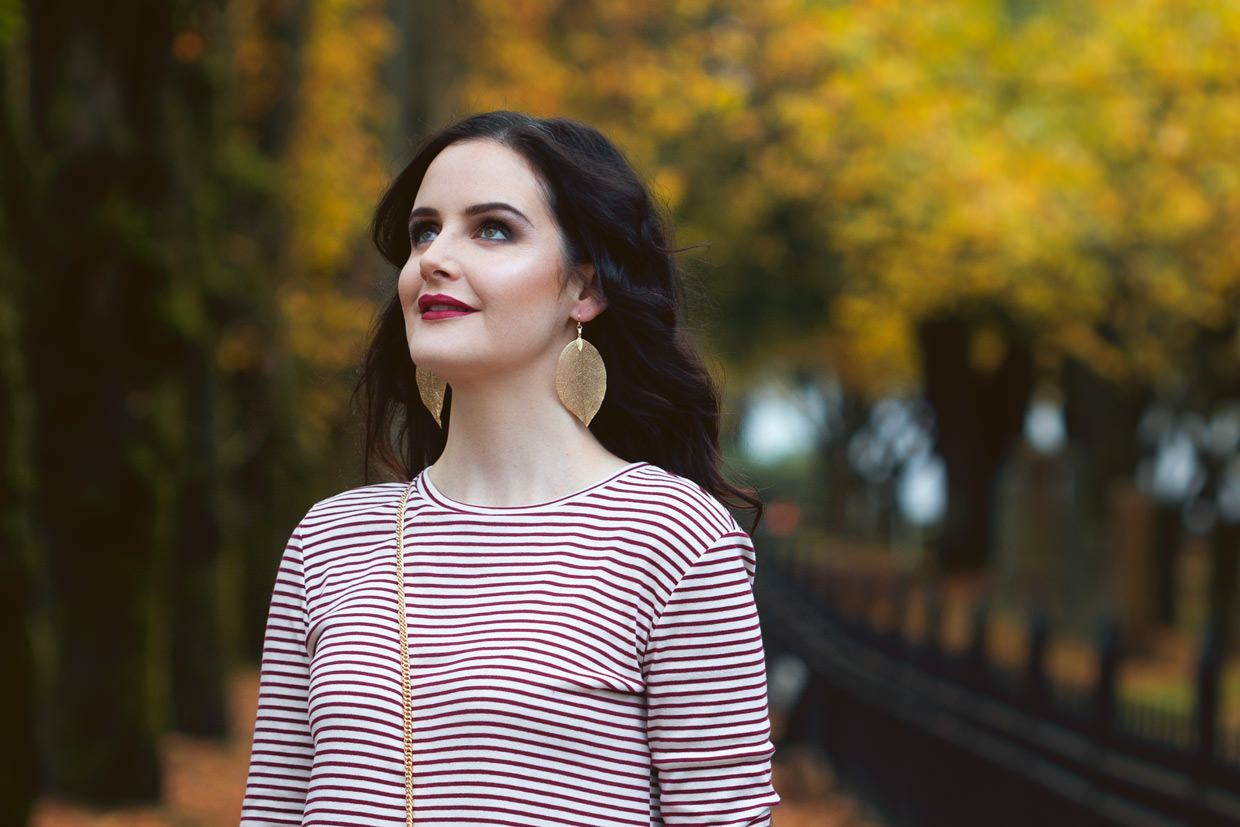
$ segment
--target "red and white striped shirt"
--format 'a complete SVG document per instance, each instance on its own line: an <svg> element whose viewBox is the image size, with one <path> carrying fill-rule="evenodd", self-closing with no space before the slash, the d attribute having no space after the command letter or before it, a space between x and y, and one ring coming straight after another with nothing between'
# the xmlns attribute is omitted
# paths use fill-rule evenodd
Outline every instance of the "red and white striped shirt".
<svg viewBox="0 0 1240 827"><path fill-rule="evenodd" d="M480 507L454 502L437 491L424 472L413 481L405 522L405 578L413 702L414 818L416 825L767 825L774 805L762 642L751 589L755 561L751 542L725 509L693 482L640 462L585 490L548 503L519 507ZM293 533L279 569L267 627L260 697L241 825L399 825L405 816L400 673L395 591L395 519L405 484L383 484L347 491L314 506Z"/></svg>

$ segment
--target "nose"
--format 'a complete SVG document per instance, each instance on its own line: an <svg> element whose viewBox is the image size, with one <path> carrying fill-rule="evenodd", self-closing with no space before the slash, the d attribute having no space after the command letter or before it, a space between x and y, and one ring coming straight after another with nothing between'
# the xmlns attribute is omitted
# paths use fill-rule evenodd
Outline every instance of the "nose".
<svg viewBox="0 0 1240 827"><path fill-rule="evenodd" d="M457 277L460 271L459 264L452 250L452 245L450 239L443 231L414 254L419 254L419 272L423 280L430 280L436 278L452 279Z"/></svg>

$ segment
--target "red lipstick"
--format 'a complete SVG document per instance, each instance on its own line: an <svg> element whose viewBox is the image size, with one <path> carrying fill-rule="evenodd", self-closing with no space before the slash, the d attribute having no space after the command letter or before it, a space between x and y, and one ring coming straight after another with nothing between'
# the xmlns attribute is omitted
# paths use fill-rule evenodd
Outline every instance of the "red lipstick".
<svg viewBox="0 0 1240 827"><path fill-rule="evenodd" d="M423 320L428 321L459 317L475 312L475 309L452 297L441 294L427 294L419 297L417 302Z"/></svg>

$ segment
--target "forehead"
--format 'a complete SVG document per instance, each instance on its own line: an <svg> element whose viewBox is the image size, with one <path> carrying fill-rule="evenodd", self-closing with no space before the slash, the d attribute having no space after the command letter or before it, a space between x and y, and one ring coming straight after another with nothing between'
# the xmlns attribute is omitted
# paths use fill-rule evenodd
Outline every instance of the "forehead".
<svg viewBox="0 0 1240 827"><path fill-rule="evenodd" d="M489 140L468 140L451 144L438 154L428 168L415 197L414 207L429 207L445 212L481 203L506 202L520 209L532 218L531 211L549 215L542 181L525 159L507 146Z"/></svg>

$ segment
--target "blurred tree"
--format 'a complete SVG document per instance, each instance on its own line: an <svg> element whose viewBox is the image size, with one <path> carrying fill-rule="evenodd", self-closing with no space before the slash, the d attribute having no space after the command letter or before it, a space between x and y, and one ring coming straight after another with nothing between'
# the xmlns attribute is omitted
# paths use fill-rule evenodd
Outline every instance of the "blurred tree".
<svg viewBox="0 0 1240 827"><path fill-rule="evenodd" d="M36 479L30 501L48 563L54 603L49 607L58 645L54 667L51 784L61 792L96 801L153 798L159 789L150 620L160 564L160 519L168 514L161 484L169 474L166 437L177 424L175 373L182 340L173 323L175 273L152 241L160 236L173 178L163 132L166 100L180 93L170 65L175 9L131 3L107 5L54 0L27 4L22 73L6 91L4 117L15 138L4 158L6 181L21 180L26 187L5 189L4 215L24 284L22 355L36 407L31 442Z"/></svg>
<svg viewBox="0 0 1240 827"><path fill-rule="evenodd" d="M392 36L380 0L180 0L153 10L135 1L99 7L73 0L21 4L0 0L0 238L8 242L0 256L0 380L7 403L0 427L5 629L14 628L18 680L5 685L14 722L0 745L17 769L0 788L0 821L20 823L35 789L36 739L51 745L49 785L64 794L101 803L154 797L160 787L154 736L164 727L221 736L225 723L226 628L256 656L277 559L290 527L308 503L357 479L355 442L347 433L348 389L372 312L370 260L363 252L370 208L383 184L381 140L387 135L389 104L379 83ZM46 570L52 651L39 653L52 683L48 737L35 739L29 614L31 587Z"/></svg>
<svg viewBox="0 0 1240 827"><path fill-rule="evenodd" d="M0 518L0 633L9 643L9 677L0 688L0 766L7 768L0 780L0 823L24 824L35 792L41 783L35 727L36 670L32 645L32 616L34 607L35 547L29 516L31 469L29 446L32 402L21 359L19 343L23 334L17 309L20 301L20 287L10 257L0 255L0 394L6 402L0 412ZM0 230L0 245L9 248L9 238Z"/></svg>
<svg viewBox="0 0 1240 827"><path fill-rule="evenodd" d="M464 46L463 23L468 17L468 3L452 6L430 0L389 0L388 13L397 34L385 84L394 102L394 115L391 120L392 136L388 143L399 162L409 155L420 138L445 125L457 110L457 103L449 93L454 78L463 72L470 55Z"/></svg>
<svg viewBox="0 0 1240 827"><path fill-rule="evenodd" d="M226 10L228 29L218 42L222 73L231 78L227 128L219 135L216 201L224 211L222 236L211 257L226 288L219 312L222 322L212 361L221 381L214 436L220 460L218 498L229 570L235 574L235 593L223 596L242 657L257 662L277 561L292 526L305 508L308 481L324 463L322 445L308 449L298 437L296 424L302 416L297 376L279 301L280 285L294 276L289 261L289 220L284 162L296 122L310 9L307 3L278 0L229 0Z"/></svg>
<svg viewBox="0 0 1240 827"><path fill-rule="evenodd" d="M242 651L248 659L257 660L277 561L292 526L310 503L358 480L357 448L349 428L348 390L373 311L371 261L364 252L369 211L383 185L383 138L387 135L391 106L380 82L393 36L379 0L228 0L227 68L233 78L232 129L220 143L221 202L228 205L225 235L215 254L220 267L243 289L230 289L214 363L223 381L216 432L223 480L220 492L227 548L240 577L236 620Z"/></svg>
<svg viewBox="0 0 1240 827"><path fill-rule="evenodd" d="M162 449L175 459L160 481L169 500L161 503L167 534L156 538L167 547L158 587L162 613L169 621L164 631L168 670L168 724L178 731L219 738L227 734L226 670L220 599L221 528L217 498L219 465L214 438L217 379L212 362L226 291L239 289L220 271L213 252L223 235L218 159L229 78L220 76L210 57L210 46L224 23L216 4L184 4L172 21L170 84L176 94L168 99L160 138L167 148L170 183L165 209L172 229L159 241L172 273L166 318L176 333L174 375L165 381L175 389L176 410Z"/></svg>
<svg viewBox="0 0 1240 827"><path fill-rule="evenodd" d="M0 685L0 764L0 824L25 824L37 789L42 784L35 726L36 673L32 639L35 570L38 558L29 514L33 473L30 446L33 402L20 346L24 333L20 308L24 300L25 282L18 262L12 252L16 244L9 234L6 212L27 182L23 171L0 162L0 269L0 396L5 402L0 408L0 633L7 642L8 676ZM22 14L17 0L0 0L0 88L7 86L13 61L10 50L22 34ZM4 108L0 106L0 157L16 158L15 136Z"/></svg>
<svg viewBox="0 0 1240 827"><path fill-rule="evenodd" d="M1187 10L1171 1L1014 4L980 0L923 3L703 0L599 6L566 0L478 1L473 26L476 59L461 82L460 99L472 107L512 106L583 116L619 139L667 199L689 241L712 240L713 341L741 367L777 355L808 361L826 360L854 389L873 394L921 381L972 395L938 414L941 433L969 434L977 419L956 420L966 410L999 414L1004 423L969 459L946 450L952 513L975 525L994 468L1006 453L1034 379L1055 379L1069 357L1119 387L1147 384L1188 357L1199 331L1219 329L1236 310L1240 166L1228 148L1237 115L1240 11L1222 3ZM986 560L986 538L954 533L950 517L940 561L948 567L976 567ZM944 319L967 330L966 344L944 351L931 347ZM927 387L943 406L948 396Z"/></svg>
<svg viewBox="0 0 1240 827"><path fill-rule="evenodd" d="M224 483L218 493L225 526L224 540L239 580L234 611L241 654L249 662L257 662L278 558L291 528L304 508L301 487L309 472L310 458L301 455L291 424L296 417L297 393L291 370L287 336L278 301L279 285L287 273L288 217L282 207L284 196L280 160L285 156L296 116L302 51L307 25L307 5L279 0L230 0L228 5L227 70L234 78L231 103L234 122L221 151L221 171L227 187L227 231L216 253L218 262L244 289L230 292L214 360L222 381L216 437Z"/></svg>

